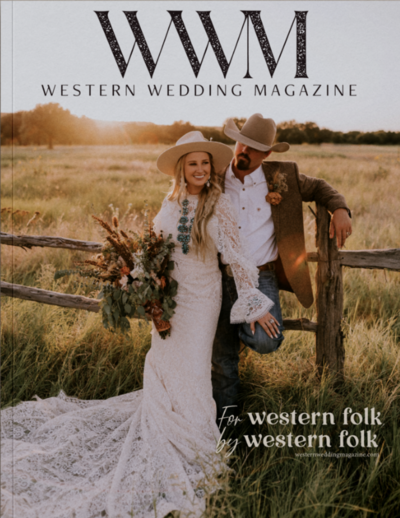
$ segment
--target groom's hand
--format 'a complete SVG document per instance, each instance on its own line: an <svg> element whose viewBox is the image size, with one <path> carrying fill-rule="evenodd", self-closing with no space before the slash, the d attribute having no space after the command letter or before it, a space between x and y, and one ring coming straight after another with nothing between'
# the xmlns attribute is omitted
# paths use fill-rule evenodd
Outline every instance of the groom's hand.
<svg viewBox="0 0 400 518"><path fill-rule="evenodd" d="M265 315L257 321L267 334L271 338L277 338L279 334L279 323L274 316L269 313ZM255 322L251 322L250 326L253 336L255 332Z"/></svg>
<svg viewBox="0 0 400 518"><path fill-rule="evenodd" d="M332 239L336 233L337 241L337 245L339 249L344 246L346 239L351 235L352 231L352 227L350 218L347 210L343 208L340 208L335 210L332 216L330 224L329 237Z"/></svg>

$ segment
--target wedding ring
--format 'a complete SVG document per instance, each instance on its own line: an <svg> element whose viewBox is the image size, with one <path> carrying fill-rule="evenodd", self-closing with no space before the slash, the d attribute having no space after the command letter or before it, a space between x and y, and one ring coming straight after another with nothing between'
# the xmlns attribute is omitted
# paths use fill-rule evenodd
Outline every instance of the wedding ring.
<svg viewBox="0 0 400 518"><path fill-rule="evenodd" d="M346 235L349 236L350 236L350 232L346 232Z"/></svg>
<svg viewBox="0 0 400 518"><path fill-rule="evenodd" d="M269 323L273 324L271 323L274 323L274 321L275 320L271 319L270 318Z"/></svg>

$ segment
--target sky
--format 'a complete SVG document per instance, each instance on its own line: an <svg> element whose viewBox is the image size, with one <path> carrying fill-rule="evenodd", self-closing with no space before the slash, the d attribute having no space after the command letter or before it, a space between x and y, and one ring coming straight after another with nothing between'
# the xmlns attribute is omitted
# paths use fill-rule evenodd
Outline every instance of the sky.
<svg viewBox="0 0 400 518"><path fill-rule="evenodd" d="M324 127L339 131L400 130L400 61L397 54L400 47L400 2L347 1L343 2L313 2L195 1L188 2L160 1L93 1L87 2L1 1L1 113L32 109L38 104L56 102L76 115L107 121L136 121L169 124L180 119L198 125L221 126L227 117L246 117L257 112L276 121L295 120L299 122L313 121ZM167 11L182 10L182 17L197 55L200 60L209 40L196 11L211 11L210 16L228 60L238 45L225 79L210 46L196 79L174 26L165 37L171 18ZM135 11L154 60L166 39L152 79L136 44L125 75L121 75L95 11L107 11L123 55L127 61L134 42L134 37L123 11ZM258 10L275 58L279 55L287 37L287 42L272 79L265 61L253 27L249 29L249 55L251 79L245 78L247 58L246 28L238 42L238 38L244 19L243 10ZM307 78L295 78L296 64L296 24L287 36L296 11L307 11ZM119 85L122 93L129 86L135 95L112 96L112 85ZM265 84L267 95L255 95L256 84L260 92ZM155 86L162 91L158 97L148 92ZM54 95L44 95L43 90L55 86ZM344 92L343 96L333 90L336 83ZM217 84L227 93L217 95ZM87 84L94 85L89 97ZM203 95L194 95L195 84L198 94L204 88ZM78 97L73 85L82 93Z"/></svg>

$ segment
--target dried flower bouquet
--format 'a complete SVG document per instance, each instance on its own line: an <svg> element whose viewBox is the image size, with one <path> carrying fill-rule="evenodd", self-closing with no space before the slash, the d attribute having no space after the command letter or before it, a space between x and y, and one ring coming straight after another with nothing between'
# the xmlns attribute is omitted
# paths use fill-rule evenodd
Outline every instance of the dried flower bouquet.
<svg viewBox="0 0 400 518"><path fill-rule="evenodd" d="M102 300L102 314L104 327L111 330L120 329L124 332L131 327L128 318L151 318L160 336L164 338L170 334L171 330L170 320L173 315L176 304L174 298L177 293L178 283L169 276L174 267L174 263L170 259L170 255L175 245L171 241L172 235L165 239L162 234L157 236L148 222L146 213L144 230L142 234L130 231L127 233L120 229L117 217L113 216L113 227L98 217L92 216L102 227L107 232L106 241L100 253L78 265L86 267L77 270L61 271L56 273L56 278L71 273L77 273L84 277L94 277L101 288L98 298Z"/></svg>

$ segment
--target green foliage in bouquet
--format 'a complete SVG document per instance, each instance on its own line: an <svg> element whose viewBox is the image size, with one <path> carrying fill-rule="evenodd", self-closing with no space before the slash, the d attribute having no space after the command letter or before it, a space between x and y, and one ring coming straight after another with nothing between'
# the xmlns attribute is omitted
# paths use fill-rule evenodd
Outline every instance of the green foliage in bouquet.
<svg viewBox="0 0 400 518"><path fill-rule="evenodd" d="M148 277L141 285L133 287L133 284L128 284L128 292L122 288L117 288L111 285L105 285L97 298L102 298L102 306L103 324L105 328L111 330L120 329L123 331L130 329L130 323L128 318L143 318L147 321L148 317L152 318L161 337L164 338L170 334L171 327L169 322L174 313L176 303L173 299L177 292L178 283L174 280L170 280L163 288L154 285ZM170 260L169 265L173 266L173 262Z"/></svg>

